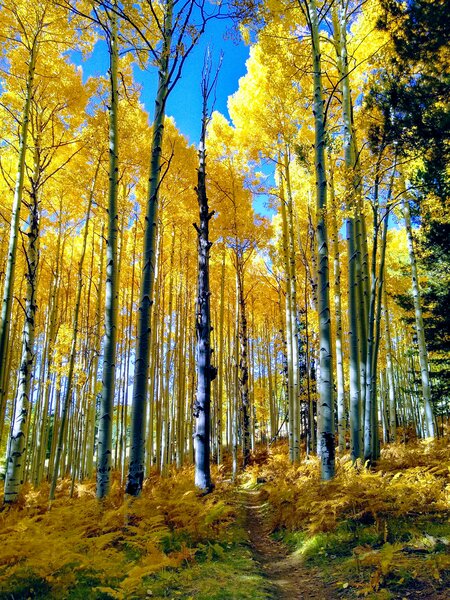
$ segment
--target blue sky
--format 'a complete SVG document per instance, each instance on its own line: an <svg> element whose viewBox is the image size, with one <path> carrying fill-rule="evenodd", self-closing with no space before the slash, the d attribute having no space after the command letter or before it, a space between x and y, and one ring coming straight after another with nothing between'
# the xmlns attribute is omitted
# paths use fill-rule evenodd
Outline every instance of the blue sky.
<svg viewBox="0 0 450 600"><path fill-rule="evenodd" d="M228 97L237 91L240 77L246 74L246 61L249 56L249 47L241 41L236 41L236 36L229 35L231 23L228 19L210 21L203 36L186 61L181 78L168 98L167 113L174 118L178 128L191 143L197 144L200 131L201 103L200 90L200 81L205 51L208 46L212 49L215 65L222 50L223 60L218 81L215 108L229 118L227 106ZM109 68L108 55L105 42L99 40L88 60L82 61L81 54L77 52L72 53L72 60L77 64L82 65L84 79L93 76L104 76ZM143 71L136 66L134 70L135 80L142 86L141 99L149 116L149 122L153 120L154 105L157 83L157 74L154 68ZM255 195L254 200L254 207L257 212L268 215L273 211L267 209L267 196ZM268 165L257 168L270 177L273 177L273 166Z"/></svg>
<svg viewBox="0 0 450 600"><path fill-rule="evenodd" d="M249 55L249 47L240 42L231 39L227 32L231 25L230 21L223 19L210 21L203 36L186 61L181 79L172 92L168 101L167 114L173 116L180 131L194 144L198 141L200 129L201 102L200 93L200 80L205 50L209 44L213 52L216 61L223 50L223 62L218 81L217 94L215 108L228 117L227 104L228 96L234 93L238 88L238 81L246 72L245 63ZM74 52L71 58L78 64L82 64L84 77L105 75L108 68L108 56L105 43L100 41L96 45L90 57L83 62L80 53ZM142 86L141 99L149 115L150 122L153 117L153 108L157 82L156 70L152 68L146 71L142 71L136 66L135 71L135 79Z"/></svg>

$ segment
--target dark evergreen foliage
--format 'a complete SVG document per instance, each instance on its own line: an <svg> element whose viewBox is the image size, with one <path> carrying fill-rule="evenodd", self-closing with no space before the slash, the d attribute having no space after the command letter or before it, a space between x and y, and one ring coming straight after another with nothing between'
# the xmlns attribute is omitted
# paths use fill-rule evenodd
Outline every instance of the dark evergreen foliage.
<svg viewBox="0 0 450 600"><path fill-rule="evenodd" d="M400 151L422 156L425 165L419 170L416 183L425 191L432 191L441 198L450 196L450 179L446 167L450 159L450 55L448 48L450 37L450 0L412 0L406 3L395 0L382 0L385 11L384 17L379 20L378 26L390 32L396 54L392 58L388 68L380 73L368 99L368 105L377 105L383 113L388 138L397 141ZM380 131L377 127L372 132L372 142L379 142Z"/></svg>
<svg viewBox="0 0 450 600"><path fill-rule="evenodd" d="M423 236L421 240L421 255L427 275L427 285L423 294L423 299L428 315L425 321L427 344L431 353L432 389L435 407L444 406L450 397L450 373L448 357L450 350L450 224L433 219L430 215L426 215L423 220Z"/></svg>

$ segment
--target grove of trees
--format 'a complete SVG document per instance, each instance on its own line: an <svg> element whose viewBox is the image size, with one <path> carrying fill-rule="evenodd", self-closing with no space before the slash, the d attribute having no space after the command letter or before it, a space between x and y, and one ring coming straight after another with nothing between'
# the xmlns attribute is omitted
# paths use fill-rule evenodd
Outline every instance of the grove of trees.
<svg viewBox="0 0 450 600"><path fill-rule="evenodd" d="M146 477L196 462L195 484L207 493L213 486L209 464L228 462L232 478L250 463L255 447L287 437L290 462L318 453L323 481L334 478L335 456L349 453L354 464L376 465L382 442L446 436L450 405L449 356L449 92L448 1L345 0L264 0L226 5L198 1L44 0L4 0L0 6L0 130L0 284L2 292L0 335L0 449L5 476L4 503L16 503L26 482L37 488L47 480L51 500L63 478L74 484L97 476L97 498L108 496L114 470L130 496L139 496ZM203 108L198 149L189 143L167 111L167 102L211 19L226 18L251 48L245 75L229 100L227 117L214 110L214 96L220 92L220 57L207 52L201 81L191 81ZM88 79L73 59L75 49L88 56L99 39L108 54L108 72ZM156 71L158 82L150 124L134 77L137 68Z"/></svg>

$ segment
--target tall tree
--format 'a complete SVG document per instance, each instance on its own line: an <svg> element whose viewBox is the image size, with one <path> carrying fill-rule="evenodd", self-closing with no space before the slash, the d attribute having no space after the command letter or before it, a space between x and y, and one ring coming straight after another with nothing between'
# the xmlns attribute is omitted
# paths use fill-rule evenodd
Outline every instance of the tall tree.
<svg viewBox="0 0 450 600"><path fill-rule="evenodd" d="M420 368L422 389L427 435L433 439L436 435L436 429L431 399L431 392L429 366L422 311L421 294L420 295L416 256L412 232L409 202L407 197L403 198L403 211L407 236L409 257L411 270L412 292L414 306L417 340L419 351Z"/></svg>
<svg viewBox="0 0 450 600"><path fill-rule="evenodd" d="M39 261L39 201L37 189L33 189L30 195L29 212L30 210L28 230L26 234L28 241L27 245L24 249L27 267L25 276L26 280L25 322L23 332L22 352L20 364L20 378L14 410L14 421L11 432L5 484L4 499L5 503L11 503L16 501L23 482L26 457L27 431L29 424L31 377L33 368L35 351L34 345L35 335L35 324L37 307L36 298L37 273Z"/></svg>
<svg viewBox="0 0 450 600"><path fill-rule="evenodd" d="M29 13L25 4L12 2L2 4L2 18L7 25L6 31L2 31L3 49L11 44L18 45L25 53L25 61L27 65L27 72L24 84L24 101L20 124L19 147L13 205L11 218L8 253L3 290L0 327L0 415L4 414L3 406L6 401L6 392L9 380L6 368L12 304L14 285L19 228L27 150L31 104L33 95L36 64L43 37L48 29L47 13L48 5L44 3Z"/></svg>
<svg viewBox="0 0 450 600"><path fill-rule="evenodd" d="M198 5L192 0L180 5L175 0L165 0L157 11L152 5L152 13L156 20L157 40L155 45L151 36L144 36L143 39L158 70L158 86L155 104L152 135L149 182L145 220L143 263L139 304L134 370L133 400L131 418L131 437L130 460L126 486L126 493L136 496L141 492L144 474L145 434L145 419L148 396L148 382L151 329L151 309L153 301L157 231L157 218L160 186L163 176L162 151L167 98L180 78L183 65L204 30L207 19L204 13L204 0ZM200 16L200 23L197 27L193 20L194 7ZM136 31L141 32L137 22ZM158 11L161 17L155 17Z"/></svg>
<svg viewBox="0 0 450 600"><path fill-rule="evenodd" d="M117 16L114 3L109 15L109 27L104 27L108 44L110 61L109 70L110 101L109 108L109 160L108 219L106 257L105 323L105 336L101 402L99 420L97 478L97 497L102 498L109 493L112 449L112 427L115 390L116 355L118 297L117 280L118 263L117 248L118 220L117 203L119 175L118 154L119 141L118 136L118 109L119 103L118 80L118 67L119 57Z"/></svg>
<svg viewBox="0 0 450 600"><path fill-rule="evenodd" d="M314 144L315 158L316 193L316 214L318 269L318 302L319 324L320 365L319 392L320 412L322 425L320 434L322 439L318 440L322 465L322 477L325 481L334 477L335 463L333 405L333 374L331 344L331 326L329 288L328 244L326 219L327 209L327 186L325 160L325 141L326 137L324 103L322 81L322 68L320 42L318 9L314 0L310 0L305 6L311 37L311 46L313 70L313 107L315 130L315 140Z"/></svg>
<svg viewBox="0 0 450 600"><path fill-rule="evenodd" d="M199 208L199 226L195 225L198 236L198 274L196 331L197 337L197 396L194 405L194 413L196 420L194 439L195 465L195 485L207 493L212 487L210 469L211 382L216 376L217 370L211 363L211 344L210 340L211 324L210 304L209 255L211 244L209 237L209 222L214 214L209 208L206 184L206 133L211 111L208 102L216 86L218 71L212 78L212 61L209 48L205 55L201 84L202 106L201 130L198 153L199 159L197 193Z"/></svg>
<svg viewBox="0 0 450 600"><path fill-rule="evenodd" d="M80 73L59 54L58 37L66 33L67 37L63 44L68 43L72 34L59 8L49 5L42 12L36 11L46 22L39 39L40 51L35 57L35 67L41 71L33 78L32 95L28 109L27 153L22 148L19 152L24 161L22 177L21 201L29 210L27 233L17 229L28 241L23 244L27 290L24 309L25 317L20 372L20 384L15 397L13 413L14 421L11 432L7 470L7 485L5 489L5 501L12 502L16 500L24 475L28 434L31 429L31 405L32 377L35 366L35 355L34 340L38 332L37 309L38 285L38 269L41 205L44 198L46 209L49 205L44 190L51 189L54 180L81 149L77 139L78 129L83 121L86 95L82 85ZM4 93L2 107L8 109L8 116L14 115L13 91L21 87L21 79L16 77L16 73L28 72L26 81L27 97L29 93L30 66L19 62L28 58L20 52L10 54L12 72L5 74L9 89ZM36 25L32 17L29 23L17 14L17 19L26 32L25 25ZM54 69L55 77L49 78L42 75L50 66ZM56 86L56 76L60 76L62 80ZM3 418L6 410L4 405L0 414ZM16 185L14 203L18 198ZM28 182L22 180L27 173ZM13 221L15 207L13 202Z"/></svg>
<svg viewBox="0 0 450 600"><path fill-rule="evenodd" d="M75 302L73 321L73 329L69 360L67 379L62 405L61 416L61 422L59 427L54 464L49 495L50 500L54 499L60 469L64 443L66 442L67 427L71 403L73 395L73 382L75 363L77 354L79 329L80 325L81 297L84 283L83 278L83 269L86 252L92 206L94 198L97 179L100 162L98 160L88 200L80 259L79 258L77 273L77 288Z"/></svg>

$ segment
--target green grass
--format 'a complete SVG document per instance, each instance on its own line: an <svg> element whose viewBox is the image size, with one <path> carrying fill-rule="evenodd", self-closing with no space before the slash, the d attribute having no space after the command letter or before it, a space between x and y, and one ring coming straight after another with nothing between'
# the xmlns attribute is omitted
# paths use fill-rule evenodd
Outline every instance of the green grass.
<svg viewBox="0 0 450 600"><path fill-rule="evenodd" d="M266 582L259 572L249 550L242 545L238 544L223 552L220 557L216 555L181 569L161 571L145 581L150 592L150 597L155 600L160 600L168 598L177 598L201 600L265 600L269 597L266 586Z"/></svg>
<svg viewBox="0 0 450 600"><path fill-rule="evenodd" d="M261 574L246 543L244 531L239 527L233 526L227 532L227 539L218 543L197 544L197 550L194 561L179 568L166 568L151 576L145 578L136 595L129 596L129 600L148 598L159 600L170 598L176 599L215 600L267 600L270 596L267 582ZM110 600L114 596L95 588L102 587L102 583L96 578L96 574L74 569L73 583L62 597L60 592L51 590L50 586L45 580L37 578L31 573L18 573L7 582L7 587L0 588L0 600L76 600ZM168 550L176 550L180 544L180 537L174 536L165 540ZM117 589L119 581L108 584Z"/></svg>
<svg viewBox="0 0 450 600"><path fill-rule="evenodd" d="M29 598L36 599L44 599L49 598L50 588L49 584L46 581L31 574L21 574L16 576L13 581L8 581L7 585L0 586L0 600L28 600Z"/></svg>
<svg viewBox="0 0 450 600"><path fill-rule="evenodd" d="M391 518L372 524L365 524L350 520L343 521L332 531L312 535L302 531L290 531L282 530L275 533L274 537L284 542L307 566L318 567L324 579L346 598L355 597L357 592L363 592L366 597L375 600L387 600L400 597L407 591L414 588L426 590L443 590L450 582L450 571L446 559L450 551L450 521L446 519L437 520L433 515L419 515L414 517Z"/></svg>

